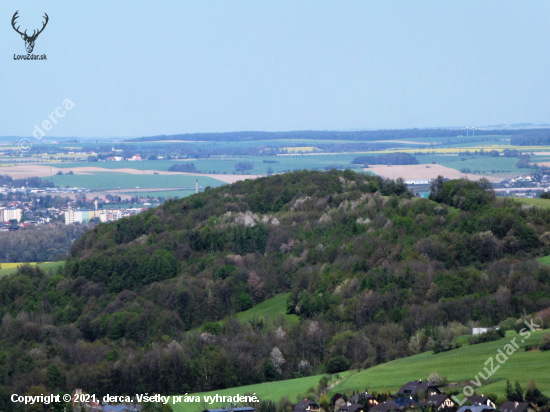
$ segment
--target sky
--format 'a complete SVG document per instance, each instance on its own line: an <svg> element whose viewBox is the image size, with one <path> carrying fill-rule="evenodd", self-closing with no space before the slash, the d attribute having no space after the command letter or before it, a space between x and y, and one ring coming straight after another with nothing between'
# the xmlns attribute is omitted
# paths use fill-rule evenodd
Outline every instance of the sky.
<svg viewBox="0 0 550 412"><path fill-rule="evenodd" d="M29 2L5 0L0 3L0 136L28 136L68 98L75 106L54 124L45 136L76 137L130 137L201 132L394 129L419 127L480 126L519 123L550 123L550 2L546 0L371 0L159 1L87 1L49 0ZM19 10L18 26L31 32L41 26L45 11L50 21L36 41L33 54L48 56L42 61L14 60L14 56L26 54L25 43L11 26L12 15Z"/></svg>

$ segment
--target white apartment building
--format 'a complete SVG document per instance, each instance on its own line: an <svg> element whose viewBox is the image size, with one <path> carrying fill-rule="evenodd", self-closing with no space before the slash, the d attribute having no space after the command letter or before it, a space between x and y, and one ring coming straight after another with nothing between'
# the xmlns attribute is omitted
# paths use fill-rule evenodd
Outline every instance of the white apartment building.
<svg viewBox="0 0 550 412"><path fill-rule="evenodd" d="M20 222L22 217L22 211L21 209L13 208L0 208L0 221L3 222L8 222L12 220L17 220L15 221Z"/></svg>

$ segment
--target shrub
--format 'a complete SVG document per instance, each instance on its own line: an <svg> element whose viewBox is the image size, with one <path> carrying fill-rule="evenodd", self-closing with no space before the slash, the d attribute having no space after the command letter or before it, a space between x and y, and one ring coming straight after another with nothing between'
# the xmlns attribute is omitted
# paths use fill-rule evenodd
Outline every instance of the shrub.
<svg viewBox="0 0 550 412"><path fill-rule="evenodd" d="M214 335L218 335L222 333L222 329L221 325L217 322L211 322L203 325L202 330L203 332L210 333Z"/></svg>
<svg viewBox="0 0 550 412"><path fill-rule="evenodd" d="M342 355L340 355L330 359L327 365L327 372L333 374L331 373L336 373L345 371L349 368L350 364L350 362L347 358Z"/></svg>
<svg viewBox="0 0 550 412"><path fill-rule="evenodd" d="M499 330L505 331L509 330L513 330L517 320L515 319L517 318L508 318L500 323L499 328Z"/></svg>
<svg viewBox="0 0 550 412"><path fill-rule="evenodd" d="M175 164L169 167L167 171L178 172L198 172L198 171L195 167L194 163L189 163L185 162L180 164Z"/></svg>
<svg viewBox="0 0 550 412"><path fill-rule="evenodd" d="M442 386L446 385L447 381L447 377L442 377L438 374L434 372L433 372L429 374L428 381L431 385L438 386Z"/></svg>
<svg viewBox="0 0 550 412"><path fill-rule="evenodd" d="M474 344L490 342L499 340L504 337L505 333L506 332L500 329L498 330L492 330L482 334L470 336L468 339L470 345L474 345Z"/></svg>
<svg viewBox="0 0 550 412"><path fill-rule="evenodd" d="M217 278L225 279L231 275L236 269L237 268L233 265L225 265L218 270L215 276Z"/></svg>

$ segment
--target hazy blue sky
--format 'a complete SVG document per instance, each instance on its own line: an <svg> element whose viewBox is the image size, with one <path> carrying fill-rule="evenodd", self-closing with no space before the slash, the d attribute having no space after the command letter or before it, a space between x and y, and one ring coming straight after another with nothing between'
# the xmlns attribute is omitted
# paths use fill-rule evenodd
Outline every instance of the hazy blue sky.
<svg viewBox="0 0 550 412"><path fill-rule="evenodd" d="M68 97L76 106L48 132L48 136L119 137L196 132L215 132L249 130L338 130L503 124L524 122L550 123L550 2L546 0L376 0L361 0L173 1L169 2L48 0L29 2L6 0L0 3L0 135L30 136L36 124L40 124ZM51 20L36 42L34 54L47 54L48 61L13 61L13 54L26 54L23 40L9 25L14 12L18 10L22 29L40 28L42 13L47 12Z"/></svg>

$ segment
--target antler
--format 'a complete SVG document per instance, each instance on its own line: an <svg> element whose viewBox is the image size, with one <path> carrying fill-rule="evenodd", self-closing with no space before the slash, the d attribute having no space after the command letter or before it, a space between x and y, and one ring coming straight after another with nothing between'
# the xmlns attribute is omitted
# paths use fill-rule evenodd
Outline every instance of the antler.
<svg viewBox="0 0 550 412"><path fill-rule="evenodd" d="M44 21L43 26L36 34L36 36L33 32L33 37L35 37L39 35L44 29L48 23L49 19L49 18L46 12L44 17L43 15L44 19L45 17L45 23Z"/></svg>
<svg viewBox="0 0 550 412"><path fill-rule="evenodd" d="M15 11L17 12L13 15L12 22L12 26L17 33L23 36L23 35L27 36L26 31L25 32L25 33L20 32L19 29L20 26L19 26L16 28L15 26L16 20L19 16L18 15L18 11Z"/></svg>

